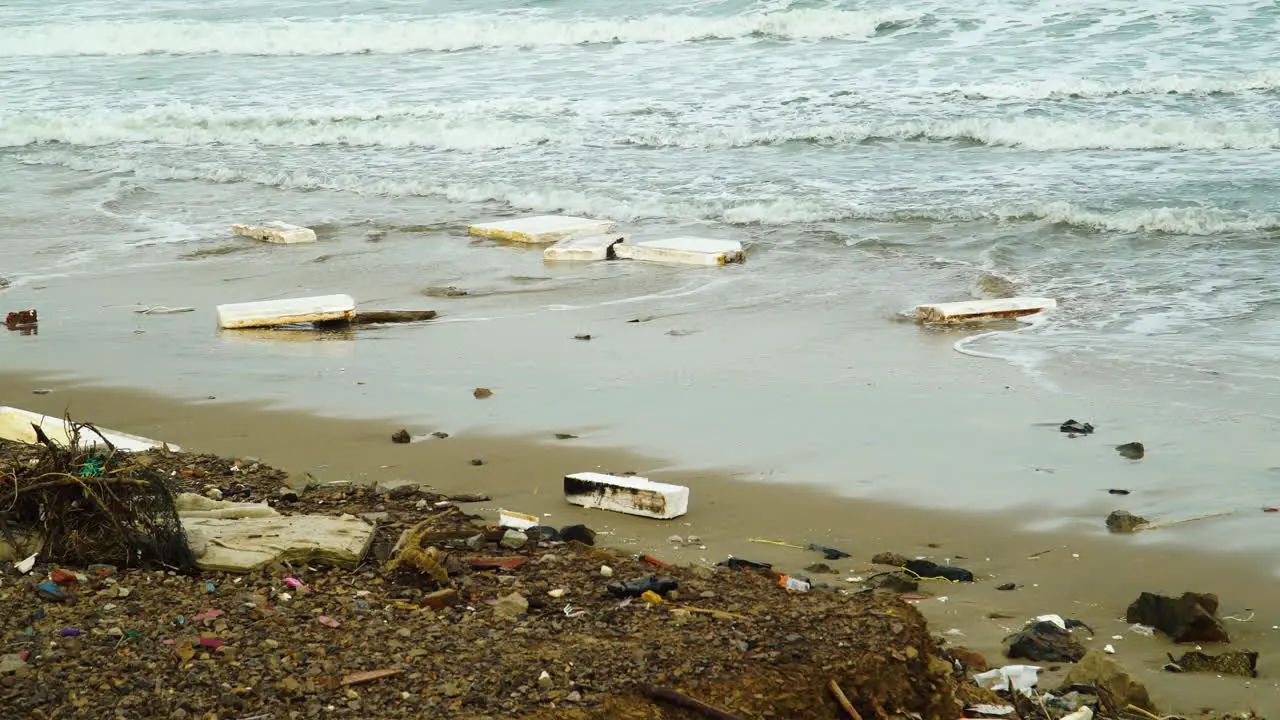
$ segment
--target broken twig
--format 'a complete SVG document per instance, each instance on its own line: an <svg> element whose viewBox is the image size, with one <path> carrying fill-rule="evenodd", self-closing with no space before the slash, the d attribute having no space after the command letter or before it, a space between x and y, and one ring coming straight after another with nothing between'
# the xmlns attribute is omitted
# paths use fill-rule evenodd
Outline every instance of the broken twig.
<svg viewBox="0 0 1280 720"><path fill-rule="evenodd" d="M862 720L860 715L853 706L838 684L834 677L829 683L828 687L837 701L849 716L851 720Z"/></svg>
<svg viewBox="0 0 1280 720"><path fill-rule="evenodd" d="M673 705L693 711L713 720L745 720L740 717L726 712L705 704L671 689L642 684L640 688L643 694L653 700L667 702Z"/></svg>

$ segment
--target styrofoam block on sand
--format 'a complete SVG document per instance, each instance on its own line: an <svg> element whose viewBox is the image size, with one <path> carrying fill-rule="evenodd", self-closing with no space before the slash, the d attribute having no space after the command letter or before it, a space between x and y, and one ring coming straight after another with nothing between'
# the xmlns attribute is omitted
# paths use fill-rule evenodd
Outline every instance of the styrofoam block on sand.
<svg viewBox="0 0 1280 720"><path fill-rule="evenodd" d="M568 238L560 241L544 250L543 255L546 261L580 261L587 262L608 260L611 254L611 249L623 241L623 238L613 235L595 235L591 236Z"/></svg>
<svg viewBox="0 0 1280 720"><path fill-rule="evenodd" d="M232 572L250 572L271 563L288 563L297 564L316 563L349 568L357 566L368 549L374 535L374 526L350 515L335 516L321 515L294 515L277 517L229 518L186 516L179 515L199 569Z"/></svg>
<svg viewBox="0 0 1280 720"><path fill-rule="evenodd" d="M70 441L69 429L64 418L49 416L12 407L0 407L0 438L13 441L33 444L38 441L32 425L37 424L50 440L61 445L68 445ZM162 442L126 433L98 428L98 432L117 449L133 452L139 452L167 446ZM93 447L101 444L101 440L95 432L85 430L81 432L80 443L82 447ZM169 444L168 449L180 452L180 447Z"/></svg>
<svg viewBox="0 0 1280 720"><path fill-rule="evenodd" d="M572 504L658 519L671 519L685 514L688 508L689 490L686 486L654 482L639 476L622 476L591 472L585 472L564 476L564 492L567 501Z"/></svg>
<svg viewBox="0 0 1280 720"><path fill-rule="evenodd" d="M745 261L745 256L741 243L737 241L696 237L677 237L644 241L633 244L621 244L614 249L618 258L669 264L708 265L714 266Z"/></svg>
<svg viewBox="0 0 1280 720"><path fill-rule="evenodd" d="M218 305L217 310L219 327L226 329L263 327L292 324L350 320L354 315L355 301L350 295L335 295Z"/></svg>
<svg viewBox="0 0 1280 720"><path fill-rule="evenodd" d="M499 525L502 527L523 531L540 525L539 518L533 515L502 509L499 510Z"/></svg>
<svg viewBox="0 0 1280 720"><path fill-rule="evenodd" d="M915 308L917 319L924 322L940 323L1021 317L1057 308L1055 299L1045 298L1020 297L920 305Z"/></svg>
<svg viewBox="0 0 1280 720"><path fill-rule="evenodd" d="M298 226L278 221L273 221L258 225L233 225L232 230L235 235L265 242L280 244L291 244L316 242L316 234L312 229Z"/></svg>
<svg viewBox="0 0 1280 720"><path fill-rule="evenodd" d="M614 222L567 216L546 215L476 224L468 227L468 233L495 239L538 244L556 242L565 238L612 233L614 226Z"/></svg>

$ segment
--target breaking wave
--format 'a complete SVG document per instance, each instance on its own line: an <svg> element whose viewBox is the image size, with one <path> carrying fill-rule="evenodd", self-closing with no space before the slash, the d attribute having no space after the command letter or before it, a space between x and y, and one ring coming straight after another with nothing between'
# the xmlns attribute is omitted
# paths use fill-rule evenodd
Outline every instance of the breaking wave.
<svg viewBox="0 0 1280 720"><path fill-rule="evenodd" d="M1280 70L1266 70L1236 77L1202 77L1174 75L1147 80L1134 80L1126 82L1113 82L1077 79L1052 80L1032 82L993 83L973 85L952 85L938 89L924 88L908 91L912 95L955 95L973 99L1018 100L1035 100L1081 98L1106 98L1123 96L1164 95L1229 95L1250 92L1266 92L1280 90Z"/></svg>
<svg viewBox="0 0 1280 720"><path fill-rule="evenodd" d="M403 179L379 179L353 174L323 174L298 171L250 172L219 166L182 167L144 164L126 159L94 161L67 156L59 158L24 158L26 164L54 164L76 170L95 172L130 172L140 180L176 180L227 183L247 183L292 190L321 190L369 195L439 197L455 203L502 203L520 211L577 214L629 222L648 219L709 220L738 225L786 226L840 221L907 222L1016 222L1049 223L1115 233L1158 233L1205 236L1280 230L1280 215L1191 206L1127 209L1109 213L1065 202L1040 202L984 208L928 209L887 211L826 198L710 199L681 199L649 193L627 197L564 187L524 186L505 183L444 183Z"/></svg>
<svg viewBox="0 0 1280 720"><path fill-rule="evenodd" d="M670 43L757 38L806 41L837 39L855 40L873 36L880 30L900 27L919 19L919 14L893 10L868 12L824 9L804 9L723 17L661 15L616 19L558 21L521 15L478 15L432 19L369 19L352 17L332 20L284 20L216 23L192 21L93 22L32 25L0 28L0 57L179 55L239 55L274 56L384 54L468 50L473 48L563 46L609 43Z"/></svg>
<svg viewBox="0 0 1280 720"><path fill-rule="evenodd" d="M506 120L463 107L394 108L381 111L319 109L282 112L229 111L180 105L125 112L0 114L0 148L53 143L95 147L120 143L158 143L187 146L215 144L285 146L343 145L478 150L549 144L580 145L586 143L654 148L726 149L794 143L833 145L881 141L963 142L1040 151L1103 150L1263 150L1280 148L1280 127L1258 123L1228 122L1188 118L1163 118L1131 123L1037 118L940 120L837 124L776 129L754 129L750 127L670 128L619 135L608 126L626 127L625 120L596 118L588 129L572 127L573 118L563 115L569 105L558 105L534 119Z"/></svg>

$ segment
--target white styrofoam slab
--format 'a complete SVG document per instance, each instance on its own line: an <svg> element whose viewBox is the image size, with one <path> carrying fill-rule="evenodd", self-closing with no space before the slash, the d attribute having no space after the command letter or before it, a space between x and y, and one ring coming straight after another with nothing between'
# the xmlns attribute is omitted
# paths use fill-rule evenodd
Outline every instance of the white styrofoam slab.
<svg viewBox="0 0 1280 720"><path fill-rule="evenodd" d="M270 243L285 244L310 243L316 241L316 233L311 229L277 221L272 221L259 226L241 225L233 225L233 234L239 236Z"/></svg>
<svg viewBox="0 0 1280 720"><path fill-rule="evenodd" d="M499 526L522 531L538 526L540 524L539 519L535 516L508 510L499 509Z"/></svg>
<svg viewBox="0 0 1280 720"><path fill-rule="evenodd" d="M38 425L50 440L64 446L70 444L70 432L64 418L49 416L12 407L0 407L0 438L13 441L33 444L38 441L32 425ZM122 432L98 428L98 432L117 449L133 452L139 452L167 446L162 442ZM80 446L91 447L101 444L101 439L93 431L83 430L80 437ZM169 444L168 448L173 451L180 451L180 447Z"/></svg>
<svg viewBox="0 0 1280 720"><path fill-rule="evenodd" d="M567 501L572 504L658 519L671 519L685 514L688 508L689 490L686 486L654 482L642 477L632 476L621 476L591 472L584 472L564 476L564 492Z"/></svg>
<svg viewBox="0 0 1280 720"><path fill-rule="evenodd" d="M1057 308L1056 300L1047 298L1021 297L920 305L915 308L917 319L924 322L941 323L1019 317Z"/></svg>
<svg viewBox="0 0 1280 720"><path fill-rule="evenodd" d="M545 249L543 255L545 261L582 261L586 262L607 260L610 256L610 249L623 242L623 238L613 235L594 235L588 236L566 238Z"/></svg>
<svg viewBox="0 0 1280 720"><path fill-rule="evenodd" d="M715 266L744 261L745 256L741 243L737 241L687 236L644 241L633 244L623 244L615 247L615 252L618 258L670 264L699 265L708 265Z"/></svg>
<svg viewBox="0 0 1280 720"><path fill-rule="evenodd" d="M264 327L292 324L348 320L354 316L355 300L350 295L334 295L218 305L217 309L219 327L226 329Z"/></svg>
<svg viewBox="0 0 1280 720"><path fill-rule="evenodd" d="M607 234L613 231L614 222L567 216L547 215L476 224L468 227L468 233L494 239L537 244L552 243L570 237Z"/></svg>

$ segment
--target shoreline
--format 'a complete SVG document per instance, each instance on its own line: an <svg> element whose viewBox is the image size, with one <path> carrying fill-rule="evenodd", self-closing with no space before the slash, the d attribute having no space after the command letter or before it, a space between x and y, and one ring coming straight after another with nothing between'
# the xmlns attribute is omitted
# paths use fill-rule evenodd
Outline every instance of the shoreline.
<svg viewBox="0 0 1280 720"><path fill-rule="evenodd" d="M212 401L189 403L134 391L64 383L25 374L0 373L0 394L8 405L58 415L68 408L76 419L181 445L185 450L237 457L252 456L294 474L310 472L319 479L367 482L411 480L444 492L485 492L494 499L469 510L494 518L499 507L546 516L549 524L585 523L602 534L600 544L679 563L716 563L729 555L767 562L792 573L823 559L815 553L750 542L751 538L777 539L796 544L818 543L850 552L851 559L829 563L842 573L811 577L840 587L843 578L868 574L871 554L888 551L964 565L979 579L971 586L921 584L933 597L917 603L936 635L958 629L947 638L981 653L994 665L1001 664L1000 640L1028 618L1049 612L1080 619L1098 632L1085 647L1115 644L1119 659L1147 685L1162 706L1188 712L1205 705L1225 712L1247 709L1274 715L1280 708L1268 661L1280 648L1280 581L1258 570L1261 554L1192 552L1163 544L1140 544L1135 536L1090 536L1058 531L1026 531L1023 514L942 512L877 501L839 497L817 487L749 481L730 473L668 469L661 460L617 449L583 446L574 439L556 440L553 433L572 429L551 428L543 434L515 437L463 432L444 439L430 437L435 427L408 427L416 442L394 445L389 436L402 426L392 421L342 420L266 408L260 404ZM1172 643L1128 633L1123 610L1142 590L1177 595L1186 590L1217 593L1222 601L1221 616L1252 617L1249 622L1227 622L1234 638L1230 648L1260 651L1260 676L1255 679L1171 674L1160 671ZM691 487L690 513L673 521L655 521L568 506L559 493L562 475L586 470L633 471L656 480L685 484ZM666 539L672 535L701 537L700 545L676 547ZM994 590L1005 581L1019 585L1013 593ZM51 387L49 395L32 395L31 389ZM989 619L993 612L1014 618Z"/></svg>

